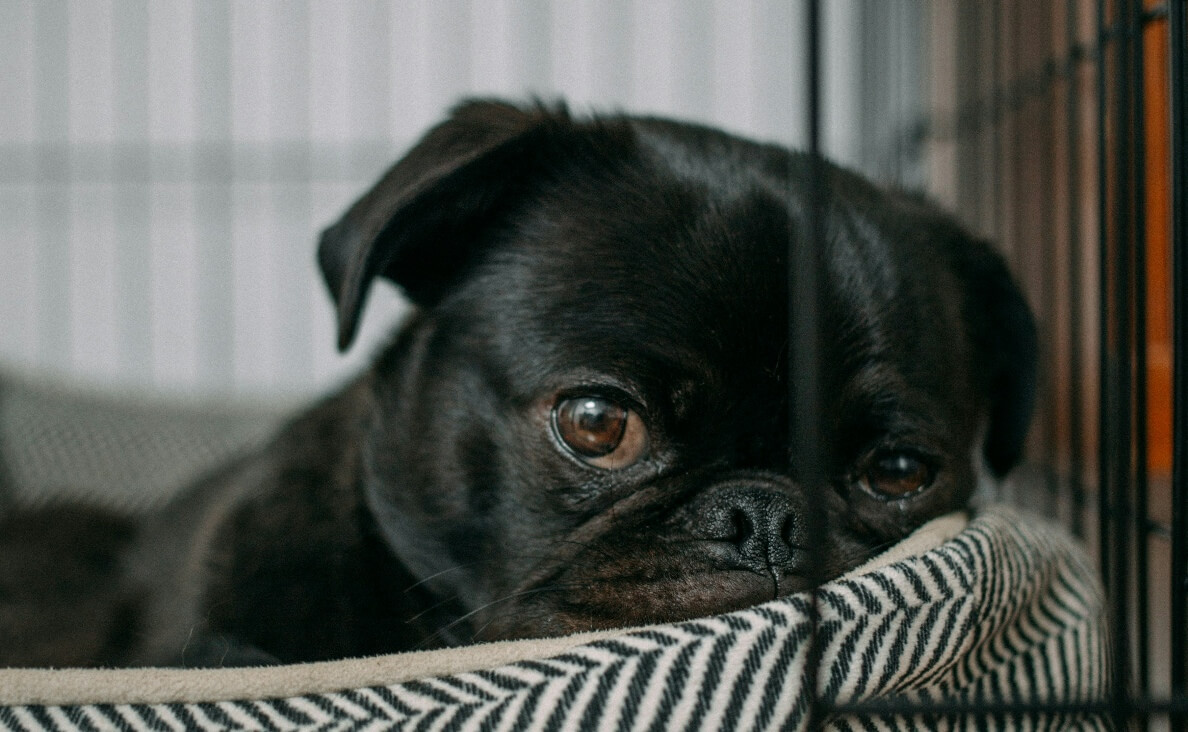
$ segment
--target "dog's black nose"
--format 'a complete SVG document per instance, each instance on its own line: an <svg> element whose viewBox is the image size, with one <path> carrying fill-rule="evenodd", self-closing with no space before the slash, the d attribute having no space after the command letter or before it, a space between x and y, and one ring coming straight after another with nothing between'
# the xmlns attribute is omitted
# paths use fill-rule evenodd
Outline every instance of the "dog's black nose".
<svg viewBox="0 0 1188 732"><path fill-rule="evenodd" d="M786 492L760 485L729 484L704 493L695 504L689 527L694 538L709 542L712 555L732 569L747 569L766 574L776 571L796 572L807 559L804 512Z"/></svg>

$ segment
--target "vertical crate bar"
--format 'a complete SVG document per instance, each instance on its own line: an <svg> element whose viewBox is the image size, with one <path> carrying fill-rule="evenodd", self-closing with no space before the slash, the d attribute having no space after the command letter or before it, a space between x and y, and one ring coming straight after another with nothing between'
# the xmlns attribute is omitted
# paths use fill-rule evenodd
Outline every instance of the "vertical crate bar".
<svg viewBox="0 0 1188 732"><path fill-rule="evenodd" d="M1031 72L1048 75L1042 93L1037 101L1043 105L1042 114L1039 118L1041 134L1039 141L1030 147L1038 154L1037 145L1043 150L1053 151L1052 165L1042 165L1037 179L1041 190L1056 191L1055 152L1057 148L1056 112L1055 107L1059 76L1055 67L1055 59L1060 50L1051 28L1055 17L1055 7L1039 5L1042 27L1046 31L1043 35L1042 49L1050 67L1040 61L1040 70ZM1058 422L1058 402L1055 398L1058 365L1055 356L1056 350L1049 347L1042 377L1042 389L1049 397L1045 399L1043 446L1043 480L1045 500L1049 515L1058 515L1060 508L1060 475L1057 467L1060 453L1060 430ZM1055 257L1040 257L1041 277L1041 300L1046 332L1053 342L1059 331L1058 303L1058 267ZM1038 223L1039 241L1054 242L1056 229L1053 217L1037 212L1038 200L1028 201L1029 217Z"/></svg>
<svg viewBox="0 0 1188 732"><path fill-rule="evenodd" d="M809 0L806 7L807 93L807 171L808 219L805 232L790 231L788 241L788 309L790 334L788 366L789 410L789 434L792 444L793 475L804 485L822 485L823 470L818 453L820 416L819 391L820 356L818 318L819 267L823 228L825 172L821 157L821 63L820 0ZM817 693L817 677L820 653L817 641L818 600L814 593L810 609L811 630L805 686L810 697L809 728L815 728L820 724L821 714ZM822 517L814 513L806 517L810 536L818 535L825 530Z"/></svg>
<svg viewBox="0 0 1188 732"><path fill-rule="evenodd" d="M1132 505L1129 482L1131 474L1133 380L1131 359L1133 294L1132 290L1133 154L1129 141L1133 139L1130 86L1132 57L1130 53L1131 36L1129 27L1134 0L1116 0L1110 31L1114 62L1114 97L1111 111L1114 118L1114 155L1112 211L1113 251L1108 267L1112 267L1110 288L1112 339L1107 348L1109 362L1106 379L1111 383L1109 398L1104 406L1112 427L1108 451L1112 454L1110 471L1103 472L1110 497L1111 549L1114 583L1110 588L1115 657L1116 694L1125 693L1130 678L1131 652L1131 608L1128 598L1132 578L1128 553L1132 513Z"/></svg>
<svg viewBox="0 0 1188 732"><path fill-rule="evenodd" d="M1131 4L1126 33L1130 75L1127 99L1133 146L1132 166L1128 172L1131 178L1131 274L1130 327L1132 331L1133 355L1129 354L1126 363L1132 374L1132 395L1131 400L1133 439L1132 478L1127 489L1133 506L1132 526L1129 530L1134 547L1136 640L1136 659L1138 688L1144 696L1150 693L1149 662L1148 542L1147 397L1147 348L1146 217L1146 158L1144 104L1144 53L1143 32L1145 13L1142 0L1130 0Z"/></svg>
<svg viewBox="0 0 1188 732"><path fill-rule="evenodd" d="M1068 224L1069 270L1068 274L1070 354L1068 367L1069 379L1068 449L1069 463L1068 479L1071 504L1071 529L1076 536L1083 537L1085 502L1084 492L1083 449L1084 434L1081 385L1083 381L1081 304L1083 300L1081 279L1082 275L1079 182L1081 178L1079 107L1079 63L1077 28L1078 0L1066 0L1066 71L1068 78L1065 117L1066 130L1068 197L1069 219Z"/></svg>
<svg viewBox="0 0 1188 732"><path fill-rule="evenodd" d="M1188 334L1188 237L1188 36L1186 0L1170 0L1169 9L1172 154L1172 224L1173 380L1172 567L1169 591L1171 599L1171 693L1182 698L1188 697L1188 472ZM1188 730L1188 720L1182 716L1173 722L1175 730Z"/></svg>
<svg viewBox="0 0 1188 732"><path fill-rule="evenodd" d="M1126 690L1128 662L1125 545L1121 532L1124 522L1118 518L1120 475L1125 475L1120 446L1128 438L1125 434L1130 412L1121 405L1125 382L1118 354L1123 337L1117 312L1123 306L1121 274L1126 274L1125 257L1119 255L1123 245L1120 235L1125 229L1121 202L1127 199L1119 185L1124 179L1124 151L1121 146L1110 148L1109 139L1124 139L1124 115L1117 113L1122 106L1116 96L1123 85L1119 84L1110 96L1107 81L1111 76L1111 60L1115 71L1125 58L1116 26L1107 22L1106 0L1100 0L1096 3L1099 185L1098 193L1100 290L1099 325L1099 369L1100 377L1098 498L1099 502L1099 552L1102 575L1108 599L1113 647L1112 706L1115 727L1124 728L1127 711L1122 707ZM1125 79L1127 75L1115 73L1113 78ZM1113 24L1122 13L1115 11Z"/></svg>
<svg viewBox="0 0 1188 732"><path fill-rule="evenodd" d="M1112 514L1106 480L1110 470L1110 455L1107 449L1111 432L1106 406L1110 392L1108 346L1110 340L1109 321L1109 243L1107 194L1108 190L1109 160L1105 143L1107 118L1106 107L1107 48L1104 0L1096 0L1096 95L1098 178L1098 247L1099 269L1098 355L1100 379L1100 407L1098 413L1098 479L1097 483L1098 513L1098 547L1102 578L1107 592L1114 582L1109 559L1110 533L1109 516Z"/></svg>

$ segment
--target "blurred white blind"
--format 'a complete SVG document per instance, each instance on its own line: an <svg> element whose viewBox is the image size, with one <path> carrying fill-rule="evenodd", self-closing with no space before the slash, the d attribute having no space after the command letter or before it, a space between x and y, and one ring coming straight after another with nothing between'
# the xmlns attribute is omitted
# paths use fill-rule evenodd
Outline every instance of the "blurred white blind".
<svg viewBox="0 0 1188 732"><path fill-rule="evenodd" d="M795 145L805 131L803 3L794 0L408 0L393 3L364 0L0 0L0 269L0 364L92 383L203 393L274 395L320 390L359 366L401 312L401 299L385 287L372 298L361 341L345 359L335 353L331 310L314 265L315 235L453 103L469 95L565 97L574 110L626 110L684 117ZM871 108L871 78L886 107L909 111L919 83L918 2L830 0L825 5L825 142L832 156L855 165L882 166L869 150L872 120L890 131L884 109ZM883 18L895 19L909 35L893 64L870 63L869 36L886 28Z"/></svg>

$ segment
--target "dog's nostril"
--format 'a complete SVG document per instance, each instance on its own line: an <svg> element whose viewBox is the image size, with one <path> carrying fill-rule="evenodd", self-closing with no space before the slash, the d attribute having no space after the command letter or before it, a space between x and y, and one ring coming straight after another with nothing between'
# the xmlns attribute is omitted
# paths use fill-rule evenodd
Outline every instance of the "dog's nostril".
<svg viewBox="0 0 1188 732"><path fill-rule="evenodd" d="M800 526L795 514L789 513L783 522L779 535L786 544L792 548L799 548L802 546Z"/></svg>
<svg viewBox="0 0 1188 732"><path fill-rule="evenodd" d="M723 537L723 540L735 543L741 545L745 542L755 533L754 524L751 518L745 510L741 508L735 507L731 514L731 528L732 532L729 536Z"/></svg>

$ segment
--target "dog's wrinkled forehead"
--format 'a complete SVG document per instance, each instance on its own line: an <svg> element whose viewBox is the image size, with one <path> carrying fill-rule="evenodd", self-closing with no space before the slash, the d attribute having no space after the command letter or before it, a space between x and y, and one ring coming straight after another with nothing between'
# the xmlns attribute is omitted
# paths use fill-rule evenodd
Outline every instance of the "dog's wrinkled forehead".
<svg viewBox="0 0 1188 732"><path fill-rule="evenodd" d="M617 175L557 182L500 226L484 260L457 294L466 302L463 313L484 312L491 332L518 333L518 349L557 343L567 358L586 352L592 362L652 358L689 366L715 366L725 357L769 368L787 343L787 251L793 229L788 202L739 164L733 180L701 180L646 152L625 151ZM691 151L680 164L690 169L698 163Z"/></svg>
<svg viewBox="0 0 1188 732"><path fill-rule="evenodd" d="M680 126L668 137L640 134L637 146L620 149L596 171L583 168L543 186L534 197L500 224L484 247L487 256L466 285L473 306L503 318L546 310L542 323L577 332L595 348L619 340L636 349L654 341L661 351L693 346L701 353L747 350L762 345L769 354L787 344L788 258L790 245L813 245L800 239L807 231L803 191L790 175L795 155ZM844 198L830 197L825 229L827 246L820 254L833 281L822 283L833 327L849 321L855 314L887 314L915 306L902 299L902 278L917 276L897 261L898 243L875 221L867 219ZM502 324L521 333L534 326L528 322Z"/></svg>
<svg viewBox="0 0 1188 732"><path fill-rule="evenodd" d="M543 300L558 318L573 319L603 335L637 337L669 330L680 340L726 335L712 332L716 323L749 321L755 312L782 315L786 305L785 262L789 221L779 203L754 192L724 198L667 181L640 192L609 187L582 201L580 206L545 206L531 213L534 220L547 219L549 226L528 226L532 238L526 242L525 288L518 294Z"/></svg>

